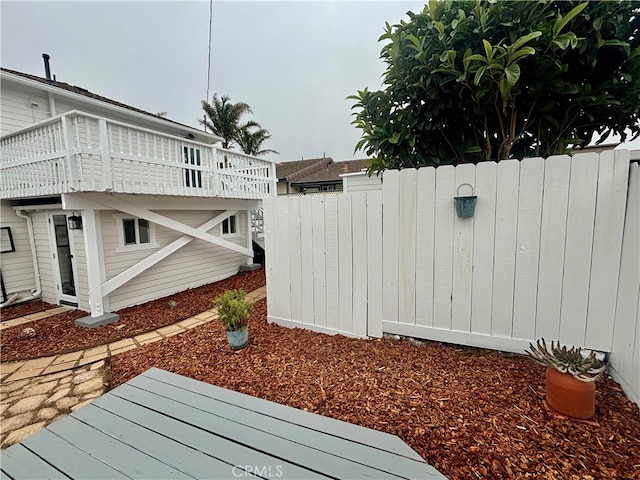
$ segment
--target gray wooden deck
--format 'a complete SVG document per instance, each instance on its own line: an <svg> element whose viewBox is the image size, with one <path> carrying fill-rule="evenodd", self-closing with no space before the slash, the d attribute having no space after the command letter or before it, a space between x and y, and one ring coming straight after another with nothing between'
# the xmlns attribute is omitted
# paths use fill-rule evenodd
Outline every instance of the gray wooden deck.
<svg viewBox="0 0 640 480"><path fill-rule="evenodd" d="M371 478L445 479L398 437L242 394L154 368L122 385L65 418L0 453L1 479L65 478L141 478L157 479L174 478L264 478L268 479Z"/></svg>

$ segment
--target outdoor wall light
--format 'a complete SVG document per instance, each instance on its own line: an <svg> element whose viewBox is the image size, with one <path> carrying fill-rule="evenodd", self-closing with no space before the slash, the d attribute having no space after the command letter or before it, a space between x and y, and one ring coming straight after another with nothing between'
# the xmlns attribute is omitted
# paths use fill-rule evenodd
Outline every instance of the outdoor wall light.
<svg viewBox="0 0 640 480"><path fill-rule="evenodd" d="M473 217L477 198L477 196L473 194L473 186L468 183L463 183L458 186L456 193L457 197L454 197L457 215L459 217ZM462 186L469 186L471 190L471 196L460 196L459 191Z"/></svg>
<svg viewBox="0 0 640 480"><path fill-rule="evenodd" d="M74 211L72 215L68 217L68 229L71 230L82 230L82 217L79 215L77 211Z"/></svg>

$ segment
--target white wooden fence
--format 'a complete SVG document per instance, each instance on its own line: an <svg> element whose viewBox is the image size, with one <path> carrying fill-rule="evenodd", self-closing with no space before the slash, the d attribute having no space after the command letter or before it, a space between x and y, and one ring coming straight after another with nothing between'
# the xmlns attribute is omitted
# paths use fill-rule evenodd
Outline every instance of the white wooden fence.
<svg viewBox="0 0 640 480"><path fill-rule="evenodd" d="M610 359L612 368L611 372L615 380L621 384L628 397L640 405L640 164L636 163L631 166L630 170L629 189L623 241L620 271L613 343Z"/></svg>
<svg viewBox="0 0 640 480"><path fill-rule="evenodd" d="M629 171L628 151L596 153L508 161L385 172L382 191L323 196L278 198L265 200L265 230L269 320L331 333L379 337L383 332L522 353L531 341L541 338L608 352L612 352L617 303L618 284ZM473 185L478 199L473 218L457 218L454 205L457 187L464 182ZM637 233L634 248L632 236L626 250L632 250L628 275L638 275Z"/></svg>

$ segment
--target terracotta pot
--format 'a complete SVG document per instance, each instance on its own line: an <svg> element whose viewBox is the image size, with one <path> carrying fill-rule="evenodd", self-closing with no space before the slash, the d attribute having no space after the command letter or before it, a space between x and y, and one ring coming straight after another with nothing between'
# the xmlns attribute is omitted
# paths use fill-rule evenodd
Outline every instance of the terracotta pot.
<svg viewBox="0 0 640 480"><path fill-rule="evenodd" d="M574 418L583 419L591 418L595 413L595 382L585 382L575 378L569 373L562 373L551 367L548 367L545 374L546 380L546 400L548 405L555 410L563 414Z"/></svg>

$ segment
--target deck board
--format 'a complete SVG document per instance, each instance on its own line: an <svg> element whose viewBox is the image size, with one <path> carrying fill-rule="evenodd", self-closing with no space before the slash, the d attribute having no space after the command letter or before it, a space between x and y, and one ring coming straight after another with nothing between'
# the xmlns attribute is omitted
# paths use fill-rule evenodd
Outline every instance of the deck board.
<svg viewBox="0 0 640 480"><path fill-rule="evenodd" d="M422 457L399 438L399 437L368 428L293 408L273 402L266 403L261 399L182 376L167 377L167 372L156 368L152 368L128 383L135 385L144 379L151 379L167 383L224 402L230 403L246 409L260 412L264 415L268 415L302 426L339 437L348 438L353 441L423 462ZM237 398L242 398L242 402L238 402Z"/></svg>
<svg viewBox="0 0 640 480"><path fill-rule="evenodd" d="M248 428L251 435L251 429L281 438L280 432L286 435L286 440L329 454L341 459L377 469L385 474L411 478L422 473L423 467L422 459L414 462L401 458L396 454L383 449L376 449L340 436L316 430L269 415L268 408L278 404L261 402L259 411L225 402L172 385L142 377L129 385L150 393L172 399ZM336 422L344 430L345 422ZM127 397L133 398L134 394L127 393ZM266 441L271 442L270 437L266 436ZM243 398L243 405L249 399ZM217 388L216 393L223 389ZM306 415L313 418L314 414ZM369 433L373 437L378 435ZM398 438L388 435L392 439Z"/></svg>
<svg viewBox="0 0 640 480"><path fill-rule="evenodd" d="M22 479L33 479L37 478L58 479L69 479L70 477L66 476L43 460L38 456L34 454L21 444L17 444L2 452L0 467L4 475L15 480Z"/></svg>
<svg viewBox="0 0 640 480"><path fill-rule="evenodd" d="M440 479L445 478L396 436L303 411L211 385L158 369L152 369L98 398L93 402L1 453L2 479L27 478L248 478L373 478Z"/></svg>
<svg viewBox="0 0 640 480"><path fill-rule="evenodd" d="M41 459L50 464L54 464L72 478L81 476L90 470L92 479L120 479L129 478L121 472L105 464L98 459L88 454L76 446L62 440L49 430L45 429L38 435L33 435L24 441L22 444Z"/></svg>

